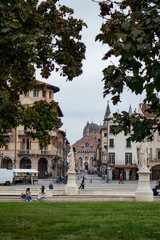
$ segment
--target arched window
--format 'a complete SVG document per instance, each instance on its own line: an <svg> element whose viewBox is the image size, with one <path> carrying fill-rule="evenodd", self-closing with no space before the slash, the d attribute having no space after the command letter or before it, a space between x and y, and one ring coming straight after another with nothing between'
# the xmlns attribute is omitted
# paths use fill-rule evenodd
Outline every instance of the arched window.
<svg viewBox="0 0 160 240"><path fill-rule="evenodd" d="M79 167L82 167L82 157L79 157L78 161L79 163Z"/></svg>
<svg viewBox="0 0 160 240"><path fill-rule="evenodd" d="M82 168L82 158L80 158L80 165Z"/></svg>

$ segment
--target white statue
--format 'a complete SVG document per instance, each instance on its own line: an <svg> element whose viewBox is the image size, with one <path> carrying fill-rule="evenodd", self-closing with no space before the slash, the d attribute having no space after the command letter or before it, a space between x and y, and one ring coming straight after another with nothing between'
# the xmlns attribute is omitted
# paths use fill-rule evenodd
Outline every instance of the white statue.
<svg viewBox="0 0 160 240"><path fill-rule="evenodd" d="M70 152L68 154L67 159L69 170L70 171L75 171L75 167L74 154L73 149L71 146Z"/></svg>
<svg viewBox="0 0 160 240"><path fill-rule="evenodd" d="M148 169L149 159L149 151L148 144L144 142L143 142L138 146L137 147L137 151L138 167L140 169Z"/></svg>

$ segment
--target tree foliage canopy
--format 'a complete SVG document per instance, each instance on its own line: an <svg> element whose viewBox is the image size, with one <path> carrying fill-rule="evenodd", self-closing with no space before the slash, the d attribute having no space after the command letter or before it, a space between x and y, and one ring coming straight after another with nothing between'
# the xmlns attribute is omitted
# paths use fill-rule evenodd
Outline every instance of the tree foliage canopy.
<svg viewBox="0 0 160 240"><path fill-rule="evenodd" d="M140 141L150 134L152 140L152 132L160 128L158 117L160 117L160 103L158 94L160 90L160 0L127 0L117 1L108 0L99 3L100 7L100 14L104 19L101 29L101 33L95 38L110 47L104 56L103 60L109 59L112 57L118 57L119 63L117 67L115 64L110 65L103 70L104 79L104 96L111 93L113 95L112 100L114 105L121 101L121 95L126 87L130 89L135 95L145 93L144 103L149 105L147 111L155 114L155 119L147 119L135 113L131 116L126 112L119 114L115 114L114 117L117 118L119 125L115 132L125 131L132 125L133 129L132 140ZM137 135L137 130L139 131Z"/></svg>
<svg viewBox="0 0 160 240"><path fill-rule="evenodd" d="M17 127L23 120L23 115L30 114L30 126L28 121L28 127L33 126L31 123L35 121L29 109L27 111L23 108L21 106L19 99L20 94L25 93L37 87L35 76L35 72L36 68L40 69L43 78L48 78L52 71L60 71L60 74L70 80L82 73L82 61L85 57L85 46L81 41L81 37L80 33L83 26L87 26L82 22L84 21L73 18L73 10L65 6L58 5L58 0L47 0L39 2L38 0L0 0L0 16L1 20L0 25L0 106L0 144L4 143L3 133L7 130ZM54 116L51 120L53 129L56 126L58 120L58 126L60 126L56 113ZM43 120L42 132L48 139L47 130L47 125ZM43 108L49 108L45 102ZM40 133L39 135L37 131L37 137L41 139ZM51 103L53 113L55 109ZM40 107L38 111L41 111Z"/></svg>

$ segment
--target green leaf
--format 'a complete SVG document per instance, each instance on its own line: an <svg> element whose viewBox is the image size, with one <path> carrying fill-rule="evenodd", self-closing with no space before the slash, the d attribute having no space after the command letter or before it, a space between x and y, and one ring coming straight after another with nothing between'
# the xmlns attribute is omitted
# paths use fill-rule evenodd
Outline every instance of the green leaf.
<svg viewBox="0 0 160 240"><path fill-rule="evenodd" d="M128 31L131 25L130 22L124 22L124 24L123 22L121 26L122 30L124 30L126 33Z"/></svg>

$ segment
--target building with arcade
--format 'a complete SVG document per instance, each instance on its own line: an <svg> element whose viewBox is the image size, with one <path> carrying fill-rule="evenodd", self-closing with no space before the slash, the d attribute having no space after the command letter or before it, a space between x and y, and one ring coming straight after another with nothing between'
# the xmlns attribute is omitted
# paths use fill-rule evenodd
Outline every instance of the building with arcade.
<svg viewBox="0 0 160 240"><path fill-rule="evenodd" d="M50 132L51 138L52 136L51 142L48 146L42 149L40 147L38 139L33 139L27 135L27 129L24 128L24 126L19 126L10 132L5 132L6 145L2 148L0 148L0 164L1 168L5 168L9 169L16 168L37 169L39 172L39 178L44 178L45 174L45 171L51 172L53 176L59 175L64 172L65 150L69 144L68 140L66 138L66 133L60 129L56 129ZM49 102L54 100L54 94L60 91L58 87L42 82L38 81L37 80L38 84L42 84L45 86L43 90L34 90L20 95L20 100L22 105L26 107L32 105L35 101L44 100ZM63 113L58 105L57 111L58 109L58 116L63 118Z"/></svg>

